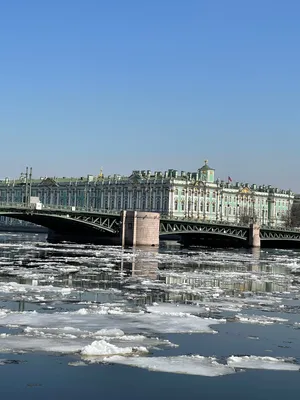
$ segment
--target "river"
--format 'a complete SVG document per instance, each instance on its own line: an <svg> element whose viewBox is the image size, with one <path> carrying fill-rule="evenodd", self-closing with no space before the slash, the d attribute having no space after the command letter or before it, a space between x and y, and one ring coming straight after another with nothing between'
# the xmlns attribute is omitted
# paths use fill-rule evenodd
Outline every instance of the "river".
<svg viewBox="0 0 300 400"><path fill-rule="evenodd" d="M246 399L293 399L299 390L300 348L300 252L295 250L274 250L212 249L205 248L183 249L171 243L164 243L160 249L122 249L118 247L73 244L69 243L49 244L43 234L12 234L0 233L0 393L2 399L65 399L100 398L113 400L122 399L213 399L239 397Z"/></svg>

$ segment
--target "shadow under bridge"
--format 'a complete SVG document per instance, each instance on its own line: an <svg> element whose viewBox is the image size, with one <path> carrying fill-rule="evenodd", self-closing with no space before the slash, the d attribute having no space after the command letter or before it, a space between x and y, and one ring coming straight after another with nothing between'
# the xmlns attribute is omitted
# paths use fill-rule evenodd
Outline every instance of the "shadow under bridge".
<svg viewBox="0 0 300 400"><path fill-rule="evenodd" d="M249 226L234 226L230 225L205 222L181 221L172 221L162 220L160 226L160 236L162 240L167 239L173 236L178 236L181 238L181 242L188 244L209 244L210 242L224 244L230 242L234 242L241 245L241 246L248 242L249 232Z"/></svg>
<svg viewBox="0 0 300 400"><path fill-rule="evenodd" d="M94 213L85 213L65 212L55 213L48 211L32 211L24 210L6 211L0 210L0 215L3 216L20 220L33 223L34 224L42 226L56 233L61 234L100 236L104 235L112 236L116 236L119 231L120 218L119 216L92 214Z"/></svg>

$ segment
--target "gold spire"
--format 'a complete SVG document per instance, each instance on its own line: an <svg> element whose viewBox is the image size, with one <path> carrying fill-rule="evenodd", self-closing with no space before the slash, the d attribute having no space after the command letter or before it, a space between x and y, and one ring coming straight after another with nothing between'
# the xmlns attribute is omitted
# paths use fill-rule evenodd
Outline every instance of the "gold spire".
<svg viewBox="0 0 300 400"><path fill-rule="evenodd" d="M103 172L103 167L101 167L100 170L98 177L98 180L103 178L104 177Z"/></svg>

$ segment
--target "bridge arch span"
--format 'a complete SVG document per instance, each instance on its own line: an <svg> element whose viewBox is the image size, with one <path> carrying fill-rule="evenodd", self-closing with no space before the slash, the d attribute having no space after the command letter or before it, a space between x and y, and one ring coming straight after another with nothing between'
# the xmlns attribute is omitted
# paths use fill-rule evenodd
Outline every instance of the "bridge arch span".
<svg viewBox="0 0 300 400"><path fill-rule="evenodd" d="M238 234L234 234L223 232L217 232L213 231L211 232L194 230L196 231L182 231L174 232L173 235L178 235L182 237L187 236L192 236L207 237L209 236L214 237L234 239L243 241L247 241L248 240L247 236L242 236ZM172 235L172 233L161 233L160 235L163 239L167 239L167 237Z"/></svg>
<svg viewBox="0 0 300 400"><path fill-rule="evenodd" d="M76 216L68 216L68 214L62 215L58 215L38 213L10 212L0 212L0 215L3 216L20 220L33 223L44 227L50 230L60 234L70 233L75 234L83 234L98 235L104 233L110 235L116 235L116 229L112 227L106 226L102 224L97 224L89 221L85 221L81 219L77 219Z"/></svg>

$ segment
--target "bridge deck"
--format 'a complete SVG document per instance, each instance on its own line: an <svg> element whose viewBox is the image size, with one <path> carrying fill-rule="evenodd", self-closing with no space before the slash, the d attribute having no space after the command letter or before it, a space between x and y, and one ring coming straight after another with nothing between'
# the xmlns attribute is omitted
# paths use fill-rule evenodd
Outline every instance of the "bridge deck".
<svg viewBox="0 0 300 400"><path fill-rule="evenodd" d="M45 206L41 209L37 209L21 204L12 203L14 204L0 204L0 214L4 216L21 219L44 226L49 227L54 224L54 220L60 220L55 224L67 224L70 222L94 229L104 231L114 235L119 234L121 221L119 211L86 209L82 209L71 207L53 207ZM178 234L182 235L191 234L205 234L225 236L242 240L247 240L249 232L249 226L242 224L232 224L227 222L184 219L179 220L168 216L161 215L160 226L160 235L162 236ZM279 240L300 241L300 229L262 226L260 229L260 234L261 240Z"/></svg>

